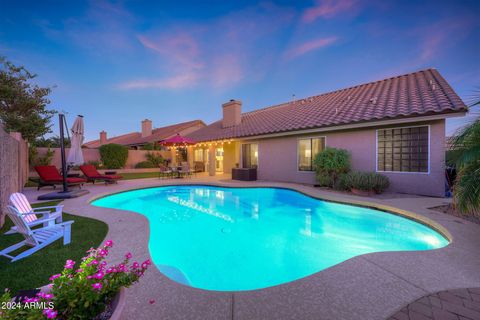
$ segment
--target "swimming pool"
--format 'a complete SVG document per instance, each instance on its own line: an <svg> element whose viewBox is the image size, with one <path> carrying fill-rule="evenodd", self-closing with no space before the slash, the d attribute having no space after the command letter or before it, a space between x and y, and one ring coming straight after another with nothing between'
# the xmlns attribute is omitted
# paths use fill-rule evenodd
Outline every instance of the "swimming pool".
<svg viewBox="0 0 480 320"><path fill-rule="evenodd" d="M202 289L226 291L259 289L288 282L305 277L358 255L382 251L426 250L444 247L449 243L441 234L424 225L403 217L372 209L318 200L292 190L277 188L230 188L194 185L160 187L136 190L116 194L95 200L92 205L134 211L147 217L150 223L150 235L149 248L154 264L168 277L183 284Z"/></svg>

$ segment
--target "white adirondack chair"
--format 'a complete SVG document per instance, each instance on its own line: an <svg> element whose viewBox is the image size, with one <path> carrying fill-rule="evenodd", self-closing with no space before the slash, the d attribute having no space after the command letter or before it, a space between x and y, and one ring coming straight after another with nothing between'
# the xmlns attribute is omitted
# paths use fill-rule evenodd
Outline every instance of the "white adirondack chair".
<svg viewBox="0 0 480 320"><path fill-rule="evenodd" d="M43 223L44 227L58 223L62 223L62 213L63 205L51 206L40 207L33 209L24 194L20 193L12 193L9 198L10 202L19 212L25 214L29 214L24 217L29 226L32 227ZM13 226L10 230L4 234L11 234L16 233L17 226ZM55 209L52 213L50 209ZM36 216L41 214L41 217ZM56 218L53 220L49 218Z"/></svg>
<svg viewBox="0 0 480 320"><path fill-rule="evenodd" d="M45 227L35 229L31 229L26 220L27 216L32 215L32 213L21 213L14 207L9 205L7 208L7 214L17 227L16 229L18 233L22 234L25 239L20 242L0 251L0 256L4 256L8 258L13 262L26 257L45 247L50 244L63 237L63 244L65 245L71 242L71 224L75 221L68 221L58 224L48 225ZM31 247L15 256L8 254L24 246ZM57 218L53 217L48 219L53 221Z"/></svg>

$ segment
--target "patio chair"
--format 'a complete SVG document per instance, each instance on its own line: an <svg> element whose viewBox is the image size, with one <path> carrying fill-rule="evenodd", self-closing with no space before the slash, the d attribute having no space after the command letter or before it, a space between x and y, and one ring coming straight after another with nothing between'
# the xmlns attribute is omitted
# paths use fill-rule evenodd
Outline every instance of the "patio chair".
<svg viewBox="0 0 480 320"><path fill-rule="evenodd" d="M189 164L186 162L182 162L181 169L180 171L179 169L179 173L187 177L191 177L194 172L195 174L194 170L191 170Z"/></svg>
<svg viewBox="0 0 480 320"><path fill-rule="evenodd" d="M118 180L123 178L122 176L118 175L103 175L98 172L94 165L82 165L81 164L80 169L85 176L87 180L87 182L91 182L94 184L96 180L100 180L105 182L105 184L113 183L117 183Z"/></svg>
<svg viewBox="0 0 480 320"><path fill-rule="evenodd" d="M50 206L38 207L33 209L24 194L20 193L12 193L9 199L12 206L16 208L19 213L24 214L29 214L24 218L29 227L37 226L42 223L44 227L62 222L62 213L63 205ZM17 231L17 226L14 225L10 230L5 233L6 235L16 233ZM51 209L55 209L52 213ZM37 216L41 214L41 217ZM53 220L49 218L55 218Z"/></svg>
<svg viewBox="0 0 480 320"><path fill-rule="evenodd" d="M160 178L164 178L166 177L168 178L173 176L174 172L169 168L164 165L160 164L159 166L160 170L159 175Z"/></svg>
<svg viewBox="0 0 480 320"><path fill-rule="evenodd" d="M37 190L44 186L53 186L55 190L55 185L63 184L63 179L59 172L55 166L47 165L49 166L35 166L34 168L38 174L40 178L39 184ZM88 182L85 179L76 177L69 177L65 179L69 186L77 185L81 188L82 184Z"/></svg>
<svg viewBox="0 0 480 320"><path fill-rule="evenodd" d="M20 242L0 251L0 256L4 256L8 258L13 262L29 256L59 239L63 237L63 244L65 245L70 243L71 239L71 224L75 221L69 221L40 228L32 229L30 227L25 219L28 216L33 214L29 213L25 214L19 212L15 207L9 205L7 208L7 214L13 222L17 228L17 232L21 234L26 239ZM19 249L24 246L31 247L15 256L9 254ZM55 218L49 218L51 221L55 220Z"/></svg>

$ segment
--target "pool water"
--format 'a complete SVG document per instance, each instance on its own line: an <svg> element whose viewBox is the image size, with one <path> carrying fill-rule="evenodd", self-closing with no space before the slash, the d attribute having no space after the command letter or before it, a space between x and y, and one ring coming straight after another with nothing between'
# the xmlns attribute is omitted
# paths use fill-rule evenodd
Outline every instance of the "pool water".
<svg viewBox="0 0 480 320"><path fill-rule="evenodd" d="M96 206L135 211L147 217L150 223L150 235L149 248L154 264L167 276L176 281L193 287L211 290L252 290L276 285L302 278L362 254L383 251L429 250L446 246L449 242L436 231L412 220L377 210L328 202L312 198L292 190L276 188L227 188L208 186L169 186L136 190L112 195L96 200L92 204Z"/></svg>

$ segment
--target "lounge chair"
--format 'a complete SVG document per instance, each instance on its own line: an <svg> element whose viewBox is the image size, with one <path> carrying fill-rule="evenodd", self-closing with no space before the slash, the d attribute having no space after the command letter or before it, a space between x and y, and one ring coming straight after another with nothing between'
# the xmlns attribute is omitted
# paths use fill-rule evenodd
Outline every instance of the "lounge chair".
<svg viewBox="0 0 480 320"><path fill-rule="evenodd" d="M32 254L63 237L63 244L65 245L70 243L71 239L71 224L75 221L69 221L36 229L31 229L26 220L26 217L33 214L25 214L21 213L14 207L9 205L7 208L7 214L13 222L17 228L17 232L23 235L24 240L7 248L0 251L0 256L4 256L8 258L13 262L19 260ZM9 254L19 249L24 246L31 247L15 256ZM48 218L53 221L56 218Z"/></svg>
<svg viewBox="0 0 480 320"><path fill-rule="evenodd" d="M82 165L81 164L80 169L82 171L86 178L88 182L92 182L94 184L96 180L100 180L105 182L105 184L112 183L117 183L118 180L123 178L122 176L118 175L103 175L98 172L94 165Z"/></svg>
<svg viewBox="0 0 480 320"><path fill-rule="evenodd" d="M160 178L168 178L172 177L174 173L171 169L164 165L159 165L160 170L159 175Z"/></svg>
<svg viewBox="0 0 480 320"><path fill-rule="evenodd" d="M188 163L186 162L182 162L181 169L180 171L179 169L179 173L185 176L190 177L191 177L194 172L195 174L195 171L190 169L190 167Z"/></svg>
<svg viewBox="0 0 480 320"><path fill-rule="evenodd" d="M29 227L32 227L41 224L45 227L53 224L62 222L62 213L63 205L50 206L40 207L33 209L24 194L20 193L12 193L9 199L12 206L16 208L19 213L24 214L28 214L24 218ZM17 232L17 227L12 225L12 228L4 234L12 234ZM51 209L55 209L52 213ZM39 214L42 217L38 217ZM55 218L53 220L49 218Z"/></svg>
<svg viewBox="0 0 480 320"><path fill-rule="evenodd" d="M63 179L59 172L55 166L36 166L34 167L38 174L40 178L39 184L37 190L44 186L53 186L55 190L55 185L63 184ZM75 185L79 185L80 189L82 184L88 182L85 179L76 177L67 177L66 180L69 186Z"/></svg>

